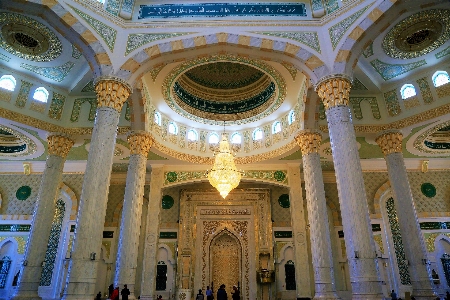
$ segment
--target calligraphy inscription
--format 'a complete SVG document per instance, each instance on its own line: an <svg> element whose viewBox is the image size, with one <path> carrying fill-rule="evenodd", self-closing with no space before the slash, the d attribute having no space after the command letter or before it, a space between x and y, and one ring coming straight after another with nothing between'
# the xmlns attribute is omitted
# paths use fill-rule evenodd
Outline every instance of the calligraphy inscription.
<svg viewBox="0 0 450 300"><path fill-rule="evenodd" d="M200 212L201 215L251 215L251 211L248 209L201 209Z"/></svg>
<svg viewBox="0 0 450 300"><path fill-rule="evenodd" d="M192 17L210 17L251 16L284 16L307 17L305 3L265 3L261 4L231 3L202 3L200 4L172 4L150 5L140 5L138 19L153 18L169 18Z"/></svg>

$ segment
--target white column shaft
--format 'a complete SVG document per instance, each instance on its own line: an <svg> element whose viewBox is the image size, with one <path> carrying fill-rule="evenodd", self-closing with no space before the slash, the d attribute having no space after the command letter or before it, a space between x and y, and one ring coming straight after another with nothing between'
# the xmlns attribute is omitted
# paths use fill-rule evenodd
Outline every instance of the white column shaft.
<svg viewBox="0 0 450 300"><path fill-rule="evenodd" d="M401 233L406 257L409 263L409 270L414 296L422 298L427 296L431 299L435 299L431 275L428 264L424 264L422 260L427 258L426 246L423 240L414 202L411 191L403 156L400 152L388 154L385 158L394 199L395 207L397 212L399 228Z"/></svg>
<svg viewBox="0 0 450 300"><path fill-rule="evenodd" d="M92 300L95 295L95 286L97 277L98 257L101 251L101 247L104 225L114 150L117 133L117 127L119 119L119 112L114 109L106 107L101 107L97 109L97 114L93 130L86 169L81 194L77 218L76 231L69 268L68 282L63 299L85 299ZM97 253L97 260L90 259L91 253Z"/></svg>
<svg viewBox="0 0 450 300"><path fill-rule="evenodd" d="M163 185L163 172L162 168L152 168L150 187L150 192L148 210L146 235L144 253L144 261L141 286L141 295L140 299L144 300L148 299L152 299L156 286L156 267L157 263L156 258L159 234L159 227L161 207L161 189Z"/></svg>
<svg viewBox="0 0 450 300"><path fill-rule="evenodd" d="M297 289L297 298L311 298L312 295L310 273L310 264L308 254L308 248L306 230L306 222L303 202L300 173L300 166L288 166L288 174L290 187L289 200L290 198L291 219L294 245L295 267L295 276Z"/></svg>
<svg viewBox="0 0 450 300"><path fill-rule="evenodd" d="M120 229L116 269L115 277L114 281L116 286L122 286L126 283L131 294L128 299L135 299L134 291L135 279L137 264L137 257L139 245L139 241L144 187L145 182L146 164L146 157L140 154L135 154L130 156L126 182L125 194Z"/></svg>
<svg viewBox="0 0 450 300"><path fill-rule="evenodd" d="M348 261L350 270L350 278L352 287L353 299L382 299L382 290L375 253L375 246L372 233L367 202L355 134L350 114L349 106L344 105L340 105L329 108L326 112L335 171L343 223L344 235Z"/></svg>
<svg viewBox="0 0 450 300"><path fill-rule="evenodd" d="M52 225L53 218L55 211L55 202L61 181L65 158L55 155L49 155L46 162L45 169L43 173L38 193L34 211L30 235L27 242L25 257L27 265L22 267L18 290L13 299L23 299L38 298L38 290L42 268L42 263L45 259L48 241Z"/></svg>
<svg viewBox="0 0 450 300"><path fill-rule="evenodd" d="M324 186L320 162L320 154L314 152L302 156L307 203L308 219L310 227L310 233L312 260L314 270L315 288L315 295L314 299L338 299L334 282L334 275L332 259L330 234Z"/></svg>

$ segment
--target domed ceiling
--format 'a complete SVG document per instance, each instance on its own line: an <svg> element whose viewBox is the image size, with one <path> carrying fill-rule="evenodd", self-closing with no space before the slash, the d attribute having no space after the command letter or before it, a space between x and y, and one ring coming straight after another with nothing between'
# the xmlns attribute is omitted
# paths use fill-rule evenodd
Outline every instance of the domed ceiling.
<svg viewBox="0 0 450 300"><path fill-rule="evenodd" d="M87 62L80 51L41 17L16 13L9 11L2 11L0 6L0 60L15 71L24 74L37 80L34 82L44 82L50 85L57 86L71 92L81 91L86 84L92 79L92 72L87 64Z"/></svg>
<svg viewBox="0 0 450 300"><path fill-rule="evenodd" d="M172 71L164 80L163 91L166 103L181 116L203 123L218 125L225 121L227 125L248 123L264 117L276 110L283 102L286 94L285 81L281 75L271 66L260 60L255 60L229 55L215 55L210 57L191 60L180 65Z"/></svg>
<svg viewBox="0 0 450 300"><path fill-rule="evenodd" d="M257 69L251 66L232 62L213 62L215 63L206 64L195 67L187 71L180 76L174 84L173 88L175 99L179 105L192 114L200 117L204 117L208 119L225 121L234 120L238 120L255 115L266 109L274 98L275 90L275 85L268 75Z"/></svg>

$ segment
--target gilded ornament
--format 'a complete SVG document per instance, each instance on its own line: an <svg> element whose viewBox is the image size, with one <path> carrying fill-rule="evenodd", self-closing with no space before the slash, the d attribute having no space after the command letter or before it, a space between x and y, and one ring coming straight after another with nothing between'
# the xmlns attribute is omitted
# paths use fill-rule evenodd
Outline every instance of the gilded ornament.
<svg viewBox="0 0 450 300"><path fill-rule="evenodd" d="M388 131L382 133L377 137L375 141L380 147L384 155L386 156L392 153L402 153L402 141L403 135L398 131Z"/></svg>
<svg viewBox="0 0 450 300"><path fill-rule="evenodd" d="M319 96L322 100L324 104L325 110L327 110L333 107L342 105L349 106L349 95L351 87L351 81L344 77L329 77L331 78L326 78L318 83L316 87L316 90Z"/></svg>
<svg viewBox="0 0 450 300"><path fill-rule="evenodd" d="M127 140L130 147L130 154L133 155L139 154L145 157L147 157L149 151L153 143L153 137L148 133L144 131L130 131L127 136Z"/></svg>
<svg viewBox="0 0 450 300"><path fill-rule="evenodd" d="M320 146L322 138L321 134L319 132L301 131L295 138L295 139L301 150L303 156L312 153L318 153Z"/></svg>
<svg viewBox="0 0 450 300"><path fill-rule="evenodd" d="M125 82L116 78L100 78L95 84L95 88L97 96L98 102L98 107L109 107L118 111L119 113L121 110L123 105L128 98L132 91L131 86Z"/></svg>
<svg viewBox="0 0 450 300"><path fill-rule="evenodd" d="M220 54L206 57L202 57L192 60L183 63L174 68L164 80L162 88L165 101L173 111L189 119L202 123L213 125L222 125L225 120L225 125L238 125L256 121L269 115L281 106L286 96L286 84L283 78L274 68L262 61L250 59L246 57L227 54ZM174 93L174 85L180 76L196 66L207 64L218 63L220 62L247 65L261 71L267 75L275 86L275 91L273 97L260 107L250 111L240 113L239 120L234 120L234 116L227 115L224 120L221 114L204 112L197 110L194 111L193 108L182 101L177 101L176 93Z"/></svg>
<svg viewBox="0 0 450 300"><path fill-rule="evenodd" d="M450 37L450 10L446 9L425 10L407 17L391 28L384 38L382 44L382 48L388 56L399 59L409 59L419 57L431 52L443 45Z"/></svg>
<svg viewBox="0 0 450 300"><path fill-rule="evenodd" d="M48 151L49 155L54 155L59 156L63 158L66 158L68 153L73 145L74 145L74 141L71 138L64 134L60 133L56 133L54 134L50 134L47 139L48 145Z"/></svg>

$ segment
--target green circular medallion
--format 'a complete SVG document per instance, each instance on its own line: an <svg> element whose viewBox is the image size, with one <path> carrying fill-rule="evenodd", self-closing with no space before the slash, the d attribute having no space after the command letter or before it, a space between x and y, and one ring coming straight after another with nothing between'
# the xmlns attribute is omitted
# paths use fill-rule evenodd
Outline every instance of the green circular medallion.
<svg viewBox="0 0 450 300"><path fill-rule="evenodd" d="M177 179L177 173L175 172L168 172L166 176L167 181L170 182L175 182Z"/></svg>
<svg viewBox="0 0 450 300"><path fill-rule="evenodd" d="M284 172L282 171L278 171L280 170L274 172L274 177L277 181L282 182L285 178L286 176Z"/></svg>
<svg viewBox="0 0 450 300"><path fill-rule="evenodd" d="M430 183L423 183L421 186L421 191L426 197L431 198L435 196L436 194L436 189L434 185Z"/></svg>
<svg viewBox="0 0 450 300"><path fill-rule="evenodd" d="M165 209L169 209L173 206L174 202L174 199L169 195L164 195L162 198L162 208Z"/></svg>
<svg viewBox="0 0 450 300"><path fill-rule="evenodd" d="M283 208L289 208L290 206L289 195L287 194L283 194L279 197L278 201L279 205Z"/></svg>
<svg viewBox="0 0 450 300"><path fill-rule="evenodd" d="M16 195L17 199L22 201L27 199L31 194L31 187L27 186L22 186L17 190Z"/></svg>

